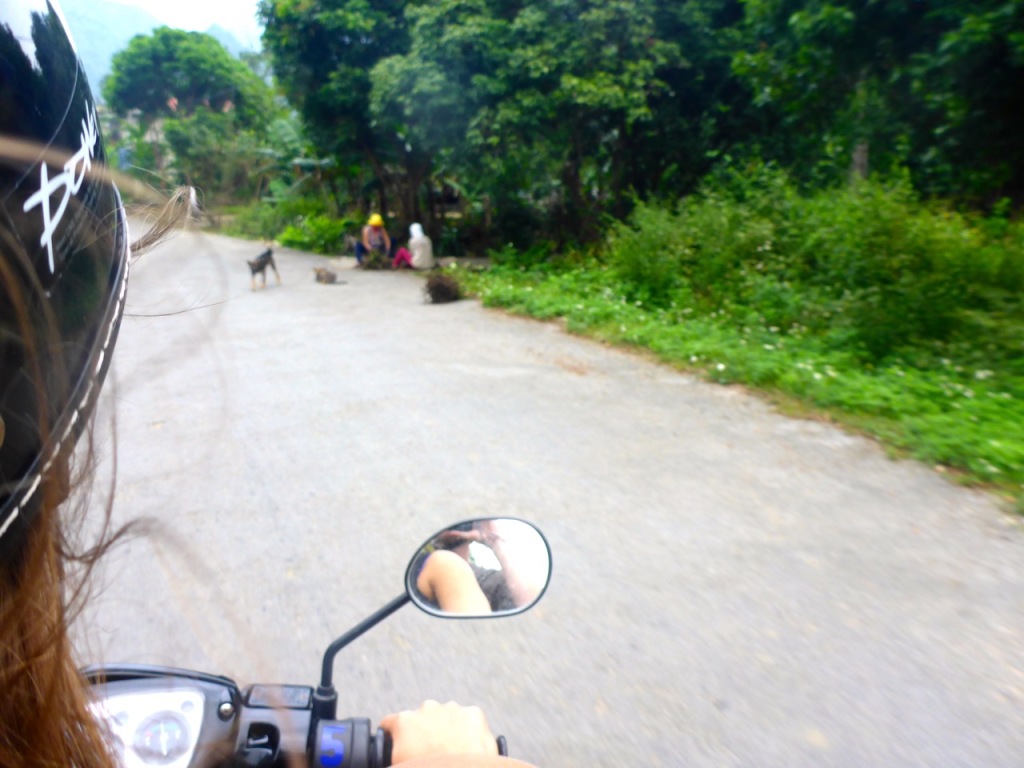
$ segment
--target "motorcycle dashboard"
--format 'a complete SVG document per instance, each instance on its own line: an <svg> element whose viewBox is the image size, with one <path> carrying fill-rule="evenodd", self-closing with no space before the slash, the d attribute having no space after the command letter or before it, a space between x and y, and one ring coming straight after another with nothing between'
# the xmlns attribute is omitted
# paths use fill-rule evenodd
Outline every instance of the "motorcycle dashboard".
<svg viewBox="0 0 1024 768"><path fill-rule="evenodd" d="M116 694L112 694L92 704L92 709L109 727L115 749L124 768L141 768L156 765L172 768L186 768L191 762L199 741L205 707L204 697L200 691L192 689L178 689Z"/></svg>
<svg viewBox="0 0 1024 768"><path fill-rule="evenodd" d="M209 678L174 676L151 676L127 677L123 675L92 684L90 709L108 730L120 765L124 768L148 768L155 765L164 768L186 768L192 764L197 753L212 744L233 743L237 725L236 713L240 699L237 687Z"/></svg>

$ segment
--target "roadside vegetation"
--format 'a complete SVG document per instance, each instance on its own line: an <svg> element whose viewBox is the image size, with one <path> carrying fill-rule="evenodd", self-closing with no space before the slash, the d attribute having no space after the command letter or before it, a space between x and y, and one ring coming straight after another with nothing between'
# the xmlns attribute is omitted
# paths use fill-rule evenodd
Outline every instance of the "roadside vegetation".
<svg viewBox="0 0 1024 768"><path fill-rule="evenodd" d="M1024 227L997 214L976 220L918 200L906 180L874 181L801 195L783 173L761 167L723 174L675 206L639 203L627 222L616 223L602 245L549 258L542 248L524 252L509 248L492 253L495 266L486 272L459 271L463 284L488 305L545 319L563 318L570 331L653 351L661 360L724 383L740 383L780 396L788 408L802 402L921 460L955 470L962 481L989 484L1018 499L1024 490Z"/></svg>
<svg viewBox="0 0 1024 768"><path fill-rule="evenodd" d="M840 0L564 0L511 2L499 0L260 0L264 52L233 59L209 36L163 29L137 38L116 58L103 90L110 112L112 153L129 171L157 185L196 184L203 193L208 222L225 232L329 255L342 254L371 211L383 212L398 243L414 221L423 224L439 256L491 255L490 272L459 271L459 279L488 305L564 321L571 330L650 350L665 361L767 392L788 407L827 414L905 453L1024 499L1024 141L1024 3L1001 0L946 0L904 4Z"/></svg>

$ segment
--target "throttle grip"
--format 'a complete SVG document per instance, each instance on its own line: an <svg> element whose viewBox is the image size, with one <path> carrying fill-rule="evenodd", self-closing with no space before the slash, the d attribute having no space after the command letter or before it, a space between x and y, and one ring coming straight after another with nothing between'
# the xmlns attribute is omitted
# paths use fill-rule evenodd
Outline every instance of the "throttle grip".
<svg viewBox="0 0 1024 768"><path fill-rule="evenodd" d="M392 764L393 741L389 733L378 727L374 740L371 768L389 768ZM496 739L497 749L500 756L508 756L507 738L500 734Z"/></svg>
<svg viewBox="0 0 1024 768"><path fill-rule="evenodd" d="M376 733L375 741L374 756L376 761L373 768L387 768L392 765L392 759L393 741L390 733L379 727Z"/></svg>

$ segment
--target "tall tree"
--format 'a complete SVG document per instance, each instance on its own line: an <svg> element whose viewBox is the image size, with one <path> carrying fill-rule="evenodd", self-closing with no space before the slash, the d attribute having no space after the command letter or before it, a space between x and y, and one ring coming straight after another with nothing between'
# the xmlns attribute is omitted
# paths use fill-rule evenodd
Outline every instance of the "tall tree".
<svg viewBox="0 0 1024 768"><path fill-rule="evenodd" d="M200 108L223 112L235 111L242 126L263 126L272 112L272 95L268 88L245 64L231 56L217 40L210 35L162 27L147 35L135 36L125 49L114 56L111 73L103 83L104 98L115 112L122 115L132 110L138 110L147 124L158 117L191 116Z"/></svg>
<svg viewBox="0 0 1024 768"><path fill-rule="evenodd" d="M200 187L209 198L243 199L254 193L261 170L267 163L259 149L266 127L276 112L271 89L247 65L231 56L216 39L208 35L163 27L148 35L137 36L113 58L111 75L104 81L104 95L111 108L120 115L137 110L140 116L136 147L149 135L145 148L157 170L164 170L167 161L180 180ZM159 129L151 132L149 128L159 120Z"/></svg>
<svg viewBox="0 0 1024 768"><path fill-rule="evenodd" d="M544 204L549 221L571 238L596 236L602 211L619 190L631 157L630 142L637 127L654 119L650 101L665 87L658 73L682 63L677 46L657 37L654 0L610 0L599 5L581 0L553 0L547 3L519 3L497 0L444 0L407 9L411 41L409 50L381 61L371 74L373 112L405 140L410 149L432 159L441 158L447 170L464 177L487 175L486 197L499 206L498 214L520 207L525 199Z"/></svg>
<svg viewBox="0 0 1024 768"><path fill-rule="evenodd" d="M928 193L958 196L980 201L1006 194L1020 200L1024 195L1024 151L1019 138L1024 127L1024 4L1016 0L940 0L906 3L877 0L744 0L746 39L734 58L734 70L750 84L758 107L778 119L779 130L763 142L783 164L808 172L821 162L867 168L870 148L870 165L882 169L899 165L911 168L917 186Z"/></svg>
<svg viewBox="0 0 1024 768"><path fill-rule="evenodd" d="M1024 202L1024 94L1024 3L1014 0L946 0L932 4L931 20L943 30L931 49L923 51L913 61L914 90L923 109L916 125L914 167L919 183L931 192L963 194L978 202L1005 196Z"/></svg>
<svg viewBox="0 0 1024 768"><path fill-rule="evenodd" d="M369 106L370 70L381 58L406 49L408 42L404 13L405 0L324 0L314 3L303 0L260 0L259 15L265 26L263 42L272 55L274 72L289 101L301 114L313 141L323 153L334 156L341 172L367 164L377 179L380 207L385 210L389 175L386 167L391 146L381 140L374 127Z"/></svg>
<svg viewBox="0 0 1024 768"><path fill-rule="evenodd" d="M903 162L901 138L907 134L910 93L909 65L913 55L927 47L937 34L926 3L900 3L875 0L745 0L747 37L746 48L735 56L735 69L749 82L759 106L780 115L783 134L775 144L784 163L810 169L823 160L845 165L852 163L859 148L862 159L866 150L883 163Z"/></svg>
<svg viewBox="0 0 1024 768"><path fill-rule="evenodd" d="M622 184L639 195L677 196L691 192L720 158L745 146L756 145L772 123L753 107L752 93L747 83L732 71L732 57L744 42L742 24L745 9L741 0L690 0L680 3L657 3L655 21L658 38L673 42L682 54L682 59L658 72L666 87L656 92L651 100L652 119L639 126L623 154L629 158L628 175Z"/></svg>

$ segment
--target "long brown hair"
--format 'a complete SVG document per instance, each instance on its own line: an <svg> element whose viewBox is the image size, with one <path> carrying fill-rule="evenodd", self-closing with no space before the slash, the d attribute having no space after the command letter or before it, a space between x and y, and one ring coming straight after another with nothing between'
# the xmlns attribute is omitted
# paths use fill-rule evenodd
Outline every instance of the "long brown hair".
<svg viewBox="0 0 1024 768"><path fill-rule="evenodd" d="M109 500L98 509L89 507L90 494L77 492L94 481L96 460L91 424L76 446L66 446L43 474L37 493L38 512L17 556L0 561L0 766L15 768L112 768L116 764L106 734L89 710L87 692L77 668L69 628L87 601L90 571L100 556L134 528L130 525L116 528L111 523L112 493L101 494ZM42 330L28 318L28 297L9 266L13 259L0 256L0 295L11 302L17 332L29 353L51 342L57 330L53 322ZM142 238L132 247L135 257L159 242L190 213L191 189L175 192ZM14 248L15 238L0 235L0 249ZM38 420L46 428L46 404L39 405Z"/></svg>

